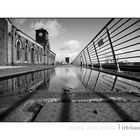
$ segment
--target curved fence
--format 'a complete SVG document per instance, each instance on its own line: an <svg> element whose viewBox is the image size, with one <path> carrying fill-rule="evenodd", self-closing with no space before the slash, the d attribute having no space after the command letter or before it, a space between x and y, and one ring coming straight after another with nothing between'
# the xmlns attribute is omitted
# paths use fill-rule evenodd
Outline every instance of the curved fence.
<svg viewBox="0 0 140 140"><path fill-rule="evenodd" d="M112 18L103 28L88 44L77 56L73 61L72 64L80 66L89 67L96 67L100 69L104 68L113 69L120 71L121 70L126 71L139 71L140 69L140 19L136 18Z"/></svg>

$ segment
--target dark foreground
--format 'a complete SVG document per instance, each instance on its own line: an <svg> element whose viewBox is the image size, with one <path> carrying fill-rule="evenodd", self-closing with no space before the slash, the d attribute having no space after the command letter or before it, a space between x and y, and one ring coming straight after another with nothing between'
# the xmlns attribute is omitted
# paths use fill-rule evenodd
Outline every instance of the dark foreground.
<svg viewBox="0 0 140 140"><path fill-rule="evenodd" d="M23 75L0 81L0 121L24 121L63 122L102 122L127 122L140 121L140 86L139 82L128 79L122 78L121 77L83 68L79 68L70 66L65 66L47 70L35 72L30 74Z"/></svg>

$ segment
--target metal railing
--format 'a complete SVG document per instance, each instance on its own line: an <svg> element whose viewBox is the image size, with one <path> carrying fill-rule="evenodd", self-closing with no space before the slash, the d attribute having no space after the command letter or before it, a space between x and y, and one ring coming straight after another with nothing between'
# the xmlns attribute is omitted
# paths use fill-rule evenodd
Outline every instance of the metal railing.
<svg viewBox="0 0 140 140"><path fill-rule="evenodd" d="M101 69L104 68L114 69L119 71L121 70L126 71L124 70L131 71L139 71L140 69L140 19L132 18L112 18L102 29L88 44L76 57L73 61L72 64L80 66L89 67L96 67Z"/></svg>

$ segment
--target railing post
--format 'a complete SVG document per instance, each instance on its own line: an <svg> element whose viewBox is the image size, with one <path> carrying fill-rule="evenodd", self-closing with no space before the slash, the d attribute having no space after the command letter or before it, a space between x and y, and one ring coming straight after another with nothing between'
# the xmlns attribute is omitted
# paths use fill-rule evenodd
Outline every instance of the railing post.
<svg viewBox="0 0 140 140"><path fill-rule="evenodd" d="M78 67L79 56L77 58L77 65Z"/></svg>
<svg viewBox="0 0 140 140"><path fill-rule="evenodd" d="M119 65L117 61L115 53L111 39L108 28L106 28L107 34L111 48L113 56L113 60L114 59L117 70L120 71Z"/></svg>
<svg viewBox="0 0 140 140"><path fill-rule="evenodd" d="M93 90L95 91L95 90L97 86L98 81L100 74L100 70L99 72L96 79L95 85Z"/></svg>
<svg viewBox="0 0 140 140"><path fill-rule="evenodd" d="M81 64L81 59L79 54L79 67Z"/></svg>
<svg viewBox="0 0 140 140"><path fill-rule="evenodd" d="M81 53L82 63L82 67L84 64L84 60L82 55Z"/></svg>
<svg viewBox="0 0 140 140"><path fill-rule="evenodd" d="M85 88L87 87L84 85L84 81L87 73L87 67L86 70L84 74L84 76L82 80L82 82Z"/></svg>
<svg viewBox="0 0 140 140"><path fill-rule="evenodd" d="M86 57L83 49L83 54L85 59L86 65L87 67L87 62Z"/></svg>
<svg viewBox="0 0 140 140"><path fill-rule="evenodd" d="M90 74L89 74L86 86L87 88L91 75L92 69L90 69Z"/></svg>
<svg viewBox="0 0 140 140"><path fill-rule="evenodd" d="M76 65L78 65L78 55L75 60Z"/></svg>
<svg viewBox="0 0 140 140"><path fill-rule="evenodd" d="M101 66L100 62L97 51L95 45L94 41L93 40L93 44L96 55L98 63L100 67L101 70L102 68L102 64Z"/></svg>
<svg viewBox="0 0 140 140"><path fill-rule="evenodd" d="M113 91L114 88L116 84L117 78L119 76L116 75L114 80L113 85L111 90Z"/></svg>
<svg viewBox="0 0 140 140"><path fill-rule="evenodd" d="M87 46L87 50L90 62L92 68L92 63L89 51L88 47Z"/></svg>
<svg viewBox="0 0 140 140"><path fill-rule="evenodd" d="M78 65L78 56L77 58L77 67Z"/></svg>

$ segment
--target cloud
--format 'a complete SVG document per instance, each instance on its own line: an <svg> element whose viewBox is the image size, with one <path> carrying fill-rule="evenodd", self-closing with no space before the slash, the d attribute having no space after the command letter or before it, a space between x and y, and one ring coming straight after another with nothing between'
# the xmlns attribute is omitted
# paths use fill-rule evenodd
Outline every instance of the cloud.
<svg viewBox="0 0 140 140"><path fill-rule="evenodd" d="M70 57L71 62L77 55L81 49L81 45L79 41L77 40L68 40L70 41L65 41L62 46L56 53L57 53L56 60L61 61L59 60L64 60L66 56L67 57Z"/></svg>
<svg viewBox="0 0 140 140"><path fill-rule="evenodd" d="M15 26L20 27L23 25L26 20L27 19L20 18L22 19L14 19L13 22Z"/></svg>
<svg viewBox="0 0 140 140"><path fill-rule="evenodd" d="M79 49L81 46L79 41L75 40L68 40L70 41L65 41L62 46L59 50L62 51L66 51L64 50L69 51L73 51Z"/></svg>
<svg viewBox="0 0 140 140"><path fill-rule="evenodd" d="M35 22L31 23L31 29L35 30L40 28L44 28L45 29L49 32L49 36L53 38L54 37L58 36L64 29L61 25L62 24L58 23L59 22L55 19L53 20L42 20L38 22L33 23Z"/></svg>

